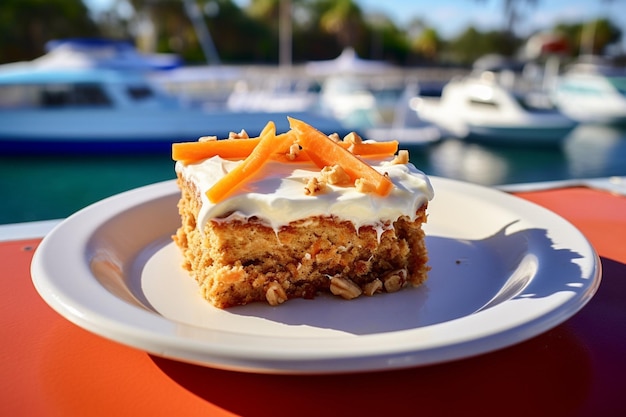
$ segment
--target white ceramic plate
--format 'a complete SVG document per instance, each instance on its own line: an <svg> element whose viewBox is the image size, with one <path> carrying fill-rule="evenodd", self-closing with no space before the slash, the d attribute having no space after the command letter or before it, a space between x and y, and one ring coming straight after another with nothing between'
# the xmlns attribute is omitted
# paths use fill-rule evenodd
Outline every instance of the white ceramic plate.
<svg viewBox="0 0 626 417"><path fill-rule="evenodd" d="M119 194L88 207L65 220L44 238L34 257L31 271L36 290L53 309L74 323L97 334L156 355L219 368L267 373L325 373L403 368L464 358L508 346L542 333L572 316L590 300L600 283L600 263L592 247L577 229L554 213L526 201L493 189L441 178L431 178L437 194L429 207L429 220L426 230L432 270L425 286L347 301L331 296L320 296L313 300L292 300L276 308L262 303L222 310L215 308L201 298L196 284L180 266L181 257L170 238L179 224L176 205L179 193L173 180Z"/></svg>

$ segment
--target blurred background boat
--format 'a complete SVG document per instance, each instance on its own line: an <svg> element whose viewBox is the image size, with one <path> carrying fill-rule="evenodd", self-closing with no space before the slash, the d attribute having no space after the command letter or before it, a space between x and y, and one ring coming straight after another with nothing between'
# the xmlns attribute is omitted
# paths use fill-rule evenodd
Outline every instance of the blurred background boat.
<svg viewBox="0 0 626 417"><path fill-rule="evenodd" d="M403 144L423 145L435 142L441 138L440 129L436 126L421 119L409 108L409 102L412 97L420 93L420 83L414 74L405 74L396 67L383 61L361 59L352 48L345 48L338 57L330 60L312 61L305 64L306 75L320 81L318 104L320 111L337 119L345 126L361 133L368 139L377 140L397 140Z"/></svg>
<svg viewBox="0 0 626 417"><path fill-rule="evenodd" d="M278 131L289 129L287 116L302 119L327 131L343 134L348 132L336 119L305 109L249 108L231 108L227 105L209 107L169 94L147 77L150 71L163 70L164 61L141 56L120 42L88 41L55 43L49 54L33 61L0 66L0 145L3 152L35 152L50 153L154 151L169 149L172 142L191 141L206 135L225 137L236 127L237 131L244 129L249 135L256 136L269 120L275 121ZM176 67L168 60L167 68Z"/></svg>
<svg viewBox="0 0 626 417"><path fill-rule="evenodd" d="M321 111L334 117L350 128L360 130L375 127L389 122L393 119L398 101L401 97L404 87L404 80L396 78L385 79L385 76L369 76L350 74L337 74L326 77L322 82L319 97L319 106Z"/></svg>
<svg viewBox="0 0 626 417"><path fill-rule="evenodd" d="M518 91L513 88L512 74L508 71L477 70L468 76L454 79L444 86L440 98L424 97L415 97L410 104L421 119L434 123L447 134L458 138L512 145L552 146L561 144L567 135L576 127L577 123L560 112L548 99L545 93L538 91Z"/></svg>
<svg viewBox="0 0 626 417"><path fill-rule="evenodd" d="M421 119L411 107L411 102L416 96L420 95L420 87L418 82L415 78L414 80L408 80L403 92L395 101L395 107L393 111L393 115L390 122L381 121L375 125L365 129L365 136L369 139L380 141L391 140L397 140L404 146L426 146L437 142L442 139L442 133L440 128L436 125Z"/></svg>
<svg viewBox="0 0 626 417"><path fill-rule="evenodd" d="M319 106L322 111L333 116L351 128L359 130L373 127L390 120L396 108L396 103L399 98L404 87L403 79L389 76L394 67L387 62L360 58L352 48L345 48L339 56L333 59L307 62L304 67L307 75L320 81Z"/></svg>
<svg viewBox="0 0 626 417"><path fill-rule="evenodd" d="M321 112L319 105L319 95L320 87L316 80L303 77L295 77L278 71L275 75L268 77L252 77L238 80L234 86L226 101L226 106L229 110L234 111L297 112Z"/></svg>
<svg viewBox="0 0 626 417"><path fill-rule="evenodd" d="M617 67L607 60L600 57L583 57L567 67L565 72L556 79L554 88L553 97L556 104L563 113L576 120L586 123L626 125L626 67Z"/></svg>
<svg viewBox="0 0 626 417"><path fill-rule="evenodd" d="M128 41L102 38L73 38L69 39L56 39L48 41L45 46L46 53L31 61L8 64L1 66L5 68L14 67L28 69L34 68L41 69L82 69L105 68L119 70L138 70L142 71L159 70L169 70L183 66L183 61L177 54L167 53L139 53L134 45Z"/></svg>

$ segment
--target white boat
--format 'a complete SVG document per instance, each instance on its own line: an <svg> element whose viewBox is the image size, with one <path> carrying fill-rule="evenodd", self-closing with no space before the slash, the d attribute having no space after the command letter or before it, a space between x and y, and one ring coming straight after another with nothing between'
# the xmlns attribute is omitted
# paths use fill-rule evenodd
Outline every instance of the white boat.
<svg viewBox="0 0 626 417"><path fill-rule="evenodd" d="M334 119L311 112L297 112L235 111L186 106L175 97L166 94L147 82L146 78L139 72L98 69L64 70L19 70L0 73L0 153L8 152L133 151L145 151L167 149L172 142L197 140L199 136L214 135L222 138L228 136L229 132L244 129L251 135L257 135L268 121L275 121L278 132L289 130L287 116L299 118L326 132L347 133L343 126Z"/></svg>
<svg viewBox="0 0 626 417"><path fill-rule="evenodd" d="M421 120L414 111L410 108L410 102L412 98L419 94L419 85L417 81L413 80L408 82L400 98L397 100L391 123L386 124L382 123L374 127L367 128L364 133L366 138L379 141L396 140L404 146L423 146L438 142L441 138L441 130L434 124Z"/></svg>
<svg viewBox="0 0 626 417"><path fill-rule="evenodd" d="M389 126L394 123L399 105L405 105L403 94L406 90L407 79L391 74L381 74L377 76L368 76L348 74L339 74L325 78L321 84L321 90L319 94L319 107L322 112L340 120L346 126L361 131L374 128Z"/></svg>
<svg viewBox="0 0 626 417"><path fill-rule="evenodd" d="M590 123L620 125L626 125L626 68L618 68L607 63L588 61L590 62L579 62L573 65L562 75L557 79L553 94L553 99L561 111L570 117L584 123Z"/></svg>
<svg viewBox="0 0 626 417"><path fill-rule="evenodd" d="M460 138L503 144L544 145L559 145L578 124L551 106L543 93L519 95L498 80L498 76L494 72L486 71L478 75L474 74L466 77L454 79L445 85L440 98L424 97L417 97L412 100L412 106L420 118L438 125L446 134Z"/></svg>
<svg viewBox="0 0 626 417"><path fill-rule="evenodd" d="M235 111L314 111L319 110L319 85L315 80L304 77L293 77L286 74L280 74L280 69L277 75L268 77L250 77L246 79L241 79L236 82L232 91L226 100L226 104L229 109Z"/></svg>
<svg viewBox="0 0 626 417"><path fill-rule="evenodd" d="M396 106L404 87L403 80L390 76L394 70L393 66L383 61L361 59L352 48L346 48L337 58L329 60L308 62L305 66L306 73L311 77L320 79L321 89L319 95L319 106L322 111L336 118L349 127L361 131L391 122Z"/></svg>
<svg viewBox="0 0 626 417"><path fill-rule="evenodd" d="M348 47L344 49L340 55L334 59L317 61L311 61L306 64L306 70L310 75L317 76L328 76L341 74L364 75L380 74L393 68L394 67L385 61L361 59L353 48Z"/></svg>

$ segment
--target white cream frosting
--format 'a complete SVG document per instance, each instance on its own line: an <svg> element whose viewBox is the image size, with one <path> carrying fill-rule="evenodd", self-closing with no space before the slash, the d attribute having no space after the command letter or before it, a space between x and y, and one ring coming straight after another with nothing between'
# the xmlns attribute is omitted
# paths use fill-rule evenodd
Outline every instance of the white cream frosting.
<svg viewBox="0 0 626 417"><path fill-rule="evenodd" d="M324 193L311 196L305 194L305 185L309 179L319 175L320 170L313 163L292 163L270 162L258 173L225 199L216 204L209 202L205 192L224 175L242 162L227 160L216 156L200 162L187 165L177 162L176 169L185 179L194 183L200 192L202 200L202 205L197 224L201 230L208 220L255 217L266 222L277 231L283 226L291 222L313 216L334 216L342 220L351 221L357 229L362 226L369 225L379 228L383 222L393 222L401 216L407 216L413 220L419 207L433 198L434 194L432 186L426 175L411 164L390 164L388 160L368 160L374 169L382 173L387 173L394 185L389 195L381 197L372 193L361 193L352 186L347 187L328 185Z"/></svg>

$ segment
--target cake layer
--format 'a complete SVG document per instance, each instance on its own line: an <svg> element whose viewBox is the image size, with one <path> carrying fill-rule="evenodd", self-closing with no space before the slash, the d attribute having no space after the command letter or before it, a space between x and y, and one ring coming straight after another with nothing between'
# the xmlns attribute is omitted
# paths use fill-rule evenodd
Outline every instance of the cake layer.
<svg viewBox="0 0 626 417"><path fill-rule="evenodd" d="M185 257L185 266L199 283L203 296L217 307L223 308L258 301L266 301L273 306L292 298L312 298L319 292L331 292L344 298L353 298L362 294L371 295L377 292L394 292L407 285L419 285L427 278L427 254L421 224L426 221L426 204L421 205L412 216L401 216L393 222L376 227L365 225L358 228L350 221L342 220L335 216L314 216L294 221L282 226L277 230L256 218L225 221L217 220L208 221L201 230L197 226L201 203L200 192L194 184L179 176L182 195L179 205L183 223L175 238Z"/></svg>

